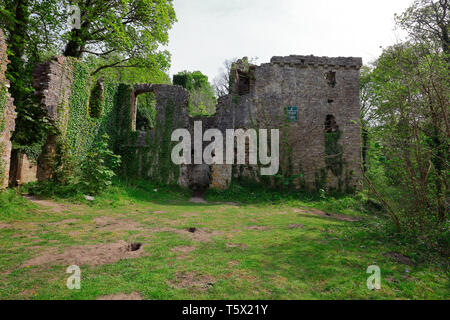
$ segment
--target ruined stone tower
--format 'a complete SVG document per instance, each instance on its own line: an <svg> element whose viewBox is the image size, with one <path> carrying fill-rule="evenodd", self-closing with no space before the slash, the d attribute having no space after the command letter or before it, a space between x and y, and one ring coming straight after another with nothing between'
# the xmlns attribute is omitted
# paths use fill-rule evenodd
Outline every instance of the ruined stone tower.
<svg viewBox="0 0 450 320"><path fill-rule="evenodd" d="M361 178L360 165L360 129L359 70L362 64L362 58L335 58L308 56L290 56L288 57L273 57L269 63L258 66L248 64L245 59L238 61L231 70L231 94L220 99L214 123L219 129L232 128L253 128L280 129L280 179L287 180L298 188L315 189L334 189L342 191L350 191L356 188ZM229 166L218 166L213 169L212 187L226 188L233 174L235 178L244 178L259 182L262 178L257 176L257 169L250 166L235 168L234 174ZM272 179L271 184L277 183Z"/></svg>

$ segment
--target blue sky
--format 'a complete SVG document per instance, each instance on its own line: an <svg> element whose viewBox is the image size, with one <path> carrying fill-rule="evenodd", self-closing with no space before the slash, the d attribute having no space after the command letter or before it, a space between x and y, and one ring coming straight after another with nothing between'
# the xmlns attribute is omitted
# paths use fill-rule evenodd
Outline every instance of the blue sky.
<svg viewBox="0 0 450 320"><path fill-rule="evenodd" d="M172 55L171 75L184 70L194 71L199 70L208 75L211 81L218 73L225 59L247 56L259 58L258 63L268 62L272 56L293 54L306 55L312 54L320 56L348 56L363 57L363 62L367 63L376 58L381 52L380 46L385 47L394 43L401 34L399 31L394 31L394 13L400 13L411 4L412 0L281 0L173 0L178 19L170 33L170 42L168 48Z"/></svg>

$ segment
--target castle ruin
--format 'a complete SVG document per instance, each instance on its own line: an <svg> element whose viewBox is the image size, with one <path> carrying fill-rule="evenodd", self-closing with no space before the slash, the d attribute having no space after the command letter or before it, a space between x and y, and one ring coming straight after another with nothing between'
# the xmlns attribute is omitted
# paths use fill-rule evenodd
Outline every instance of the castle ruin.
<svg viewBox="0 0 450 320"><path fill-rule="evenodd" d="M230 76L231 93L218 99L215 115L192 117L189 113L189 92L182 87L164 84L144 84L132 86L125 84L99 84L102 91L99 96L110 106L98 120L92 121L90 129L95 136L104 130L114 137L111 143L115 152L122 155L122 172L124 176L193 188L200 186L226 190L234 180L273 187L280 183L296 189L317 190L323 189L349 192L359 188L361 177L360 160L360 129L359 70L362 64L362 58L336 58L309 56L289 56L285 57L273 57L270 62L258 66L249 64L245 58L233 64ZM211 128L218 129L225 135L226 129L280 129L280 172L274 177L260 176L259 165L175 165L171 162L170 153L174 143L170 141L171 132L179 128L187 128L192 134L195 121L201 121L204 131ZM84 108L83 114L89 114L89 101L82 100L76 107L72 98L74 90L73 64L63 57L59 57L37 66L34 76L35 87L42 106L60 129L58 135L49 136L37 164L37 180L51 179L58 141L73 125L72 108ZM145 131L137 127L136 120L138 95L152 93L156 101L156 115L154 127ZM87 92L94 82L90 80L85 84ZM74 149L81 148L74 138ZM18 175L17 166L12 170Z"/></svg>

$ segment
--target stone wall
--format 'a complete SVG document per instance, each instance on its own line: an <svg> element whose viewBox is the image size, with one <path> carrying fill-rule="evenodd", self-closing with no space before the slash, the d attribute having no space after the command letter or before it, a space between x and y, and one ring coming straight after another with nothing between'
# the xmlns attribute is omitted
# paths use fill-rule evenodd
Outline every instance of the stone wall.
<svg viewBox="0 0 450 320"><path fill-rule="evenodd" d="M131 134L127 140L127 144L120 146L119 151L123 158L124 166L124 174L128 177L133 177L145 179L149 179L163 183L176 183L188 188L192 168L175 166L171 160L171 151L175 143L171 141L171 135L173 131L178 128L189 128L189 114L188 110L189 98L189 92L182 87L163 84L142 84L134 86L131 93L129 114L130 116L130 123L127 129L131 129ZM136 130L137 96L146 93L153 93L156 100L156 112L155 127L147 131Z"/></svg>
<svg viewBox="0 0 450 320"><path fill-rule="evenodd" d="M321 188L348 191L358 188L361 177L360 166L360 139L359 70L362 64L362 58L335 58L308 56L291 56L287 57L273 57L270 63L259 66L246 64L244 59L237 62L231 71L232 93L220 99L213 127L221 129L222 133L226 129L254 129L280 129L280 175L286 177L299 176L293 182L297 188L306 188L312 190ZM228 166L214 166L212 186L220 189L227 188L232 177L256 183L262 182L256 166L235 166L234 175ZM287 118L287 107L296 107L298 111L298 120ZM264 182L273 185L277 182L272 178ZM334 127L330 130L330 118Z"/></svg>
<svg viewBox="0 0 450 320"><path fill-rule="evenodd" d="M248 99L257 127L270 129L279 128L281 132L280 141L280 160L283 172L290 172L290 174L303 174L303 178L297 179L297 186L303 184L310 189L322 187L344 190L356 188L361 178L360 165L360 129L359 70L362 64L362 58L335 58L308 56L290 56L288 57L273 57L270 64L264 64L251 70L254 84L250 89ZM326 123L327 118L334 118L341 135L337 143L342 146L342 173L336 176L327 166L326 157L335 157L338 162L339 155L327 154L325 139ZM298 121L286 121L286 109L289 105L298 107Z"/></svg>
<svg viewBox="0 0 450 320"><path fill-rule="evenodd" d="M9 82L5 77L6 68L9 62L7 56L7 47L3 32L0 29L0 105L0 179L0 189L8 186L8 178L10 166L10 160L12 144L11 143L11 135L15 128L15 122L16 116L15 107L13 104L13 100L8 92Z"/></svg>
<svg viewBox="0 0 450 320"><path fill-rule="evenodd" d="M29 160L27 154L18 150L13 150L11 154L11 166L9 178L9 184L14 187L36 181L37 173L37 164L34 162Z"/></svg>
<svg viewBox="0 0 450 320"><path fill-rule="evenodd" d="M359 70L362 64L362 58L335 58L308 56L290 56L288 57L273 57L271 62L260 66L250 65L244 59L237 62L231 70L232 94L219 98L215 116L193 118L188 116L188 93L180 87L172 86L163 86L164 90L159 94L157 110L157 125L165 123L164 114L168 99L176 101L178 117L181 121L174 121L167 127L171 132L178 128L188 128L193 138L194 121L202 121L203 132L212 128L219 129L225 137L226 129L280 129L280 176L286 179L297 176L292 182L294 187L312 190L331 189L347 192L358 188L361 177L360 166L360 139ZM273 177L264 179L260 176L258 166L242 165L214 165L209 168L211 179L210 187L218 189L227 189L233 179L244 180L251 183L265 183L273 186L278 182ZM179 185L192 185L195 178L191 173L207 169L193 165L180 168ZM138 142L139 147L148 147L155 138L155 129L150 132L140 132ZM298 111L298 119L287 119L287 107L296 107ZM158 150L151 149L144 155L136 153L142 164L144 158L157 156ZM142 85L134 91L155 91L152 85ZM133 120L136 116L135 97L132 97L132 106L130 113ZM140 164L138 171L145 177L152 177L151 168L144 173ZM132 119L132 129L136 128Z"/></svg>
<svg viewBox="0 0 450 320"><path fill-rule="evenodd" d="M50 61L37 65L33 73L33 87L35 88L37 97L41 107L46 111L49 118L58 132L57 134L50 134L47 139L43 147L43 151L38 159L37 178L40 182L52 178L52 172L53 162L56 155L56 141L57 135L65 136L69 114L69 100L71 93L71 88L73 80L73 69L67 58L59 56Z"/></svg>
<svg viewBox="0 0 450 320"><path fill-rule="evenodd" d="M272 57L271 62L257 66L248 64L244 59L235 64L231 70L232 90L230 94L219 99L215 115L207 117L189 117L189 92L180 86L149 84L133 85L119 84L114 100L115 125L111 129L115 131L114 151L122 155L124 175L128 178L145 179L167 184L176 183L185 187L199 188L196 178L203 184L206 177L210 176L210 188L227 189L234 179L274 186L283 177L290 180L296 188L315 190L323 188L350 191L358 187L361 178L360 165L360 139L359 70L363 61L359 58L335 58L308 56ZM263 178L257 165L228 165L200 166L193 165L175 166L171 160L171 151L176 142L171 142L171 134L177 128L187 128L193 136L194 121L202 121L203 132L211 128L219 129L225 135L227 129L280 129L280 168L278 180L273 177ZM38 67L35 72L35 85L42 105L60 130L59 135L63 135L68 116L72 71L64 58L59 57ZM156 99L156 116L155 127L146 131L136 129L137 99L138 95L152 92ZM51 135L48 140L39 159L38 178L42 180L52 177L50 165L55 154L56 136ZM295 107L298 112L297 117L287 118L287 107Z"/></svg>

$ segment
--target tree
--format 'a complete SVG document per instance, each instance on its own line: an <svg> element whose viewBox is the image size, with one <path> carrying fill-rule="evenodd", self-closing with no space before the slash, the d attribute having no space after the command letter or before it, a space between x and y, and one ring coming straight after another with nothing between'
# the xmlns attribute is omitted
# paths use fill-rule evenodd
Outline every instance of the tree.
<svg viewBox="0 0 450 320"><path fill-rule="evenodd" d="M371 88L372 81L371 80L371 68L367 66L363 66L360 71L361 74L360 79L360 96L361 106L360 110L361 114L361 130L362 146L361 150L362 158L362 163L364 172L368 171L367 170L367 154L369 146L369 137L370 115L370 111L372 104L373 96L372 98L373 91Z"/></svg>
<svg viewBox="0 0 450 320"><path fill-rule="evenodd" d="M13 98L17 113L16 126L12 139L15 146L26 145L39 144L42 140L45 134L47 122L43 111L38 105L34 99L34 90L32 84L32 71L36 63L40 61L39 48L36 43L42 42L37 37L40 24L46 20L38 17L47 16L42 5L45 2L48 6L47 11L54 1L4 0L0 2L0 11L1 21L0 25L6 32L8 47L8 56L11 61L7 69L6 75L11 85L9 90Z"/></svg>
<svg viewBox="0 0 450 320"><path fill-rule="evenodd" d="M220 71L219 75L214 78L213 82L213 86L215 91L216 97L221 97L226 95L230 93L230 77L229 79L231 68L233 64L233 63L237 61L237 58L234 58L230 60L225 60L223 66L220 70Z"/></svg>
<svg viewBox="0 0 450 320"><path fill-rule="evenodd" d="M196 114L202 114L206 115L214 113L216 108L216 99L214 93L214 89L209 82L207 76L198 71L191 72L187 71L183 71L173 76L173 84L182 86L190 92L190 109L191 113Z"/></svg>
<svg viewBox="0 0 450 320"><path fill-rule="evenodd" d="M396 21L399 26L407 31L408 31L410 37L416 41L424 42L429 44L433 43L438 44L446 55L450 55L450 40L449 36L450 28L450 0L415 0L413 4L404 12L400 15L396 15Z"/></svg>
<svg viewBox="0 0 450 320"><path fill-rule="evenodd" d="M94 74L106 68L131 68L135 67L148 68L158 67L165 70L168 66L170 57L168 51L158 51L158 46L168 44L168 31L176 20L172 0L86 0L70 1L64 0L66 4L76 4L80 10L80 29L73 28L63 36L67 41L64 51L64 56L81 57L86 54L102 58L104 62L92 73Z"/></svg>
<svg viewBox="0 0 450 320"><path fill-rule="evenodd" d="M398 209L402 214L402 223L410 230L423 235L427 230L445 222L446 216L446 196L448 188L447 182L449 151L447 110L450 97L449 88L450 83L447 70L447 63L442 54L431 51L430 47L420 43L404 43L387 48L375 63L375 67L371 74L370 86L373 117L371 132L372 138L380 144L384 160L384 170L390 185L395 188Z"/></svg>
<svg viewBox="0 0 450 320"><path fill-rule="evenodd" d="M224 61L223 66L219 71L219 75L214 78L213 83L213 87L217 98L224 96L230 93L231 91L230 73L233 66L239 59L235 58L231 58L233 59L228 59ZM245 57L246 63L252 64L256 63L259 58L257 57L253 57L249 59Z"/></svg>

